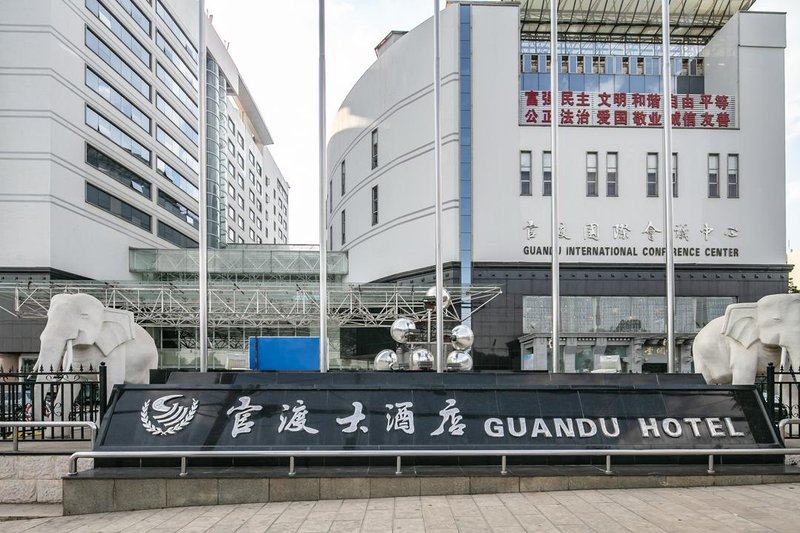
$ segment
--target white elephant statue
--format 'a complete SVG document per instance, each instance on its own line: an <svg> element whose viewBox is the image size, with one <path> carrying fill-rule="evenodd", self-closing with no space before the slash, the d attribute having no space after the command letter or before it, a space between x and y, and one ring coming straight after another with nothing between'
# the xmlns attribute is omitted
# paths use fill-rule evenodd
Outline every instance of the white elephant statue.
<svg viewBox="0 0 800 533"><path fill-rule="evenodd" d="M763 297L756 303L731 304L727 308L724 316L714 319L697 334L693 344L693 357L696 370L701 373L708 384L753 384L757 374L764 373L770 361L777 367L791 365L795 369L800 369L800 294L775 294Z"/></svg>
<svg viewBox="0 0 800 533"><path fill-rule="evenodd" d="M140 326L136 324L130 311L107 308L97 299L88 294L59 294L52 297L46 326L40 337L41 344L36 370L65 369L83 367L86 371L90 365L95 369L104 361L107 368L107 391L109 395L114 384L129 383L149 383L149 370L157 368L158 354L153 338Z"/></svg>

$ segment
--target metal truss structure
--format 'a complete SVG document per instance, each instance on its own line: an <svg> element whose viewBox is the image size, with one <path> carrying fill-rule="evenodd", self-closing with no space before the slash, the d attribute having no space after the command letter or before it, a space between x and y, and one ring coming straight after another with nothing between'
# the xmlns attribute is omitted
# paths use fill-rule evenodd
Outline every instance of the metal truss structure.
<svg viewBox="0 0 800 533"><path fill-rule="evenodd" d="M199 290L196 283L178 282L123 282L71 281L66 282L32 283L14 286L14 314L21 318L41 319L46 317L51 297L59 293L86 293L96 297L108 307L132 311L139 325L155 327L197 327L199 318ZM209 284L209 327L308 327L319 321L319 285L314 283L233 283L220 281ZM397 318L403 316L418 322L426 318L432 302L426 295L427 287L395 284L328 284L328 317L331 325L341 327L388 327ZM500 287L449 287L452 299L444 315L448 322L467 320L468 316L459 317L457 310L464 304L472 309L472 315L502 293Z"/></svg>
<svg viewBox="0 0 800 533"><path fill-rule="evenodd" d="M661 0L559 0L558 11L559 15L558 30L561 40L570 41L623 42L661 42ZM671 0L670 7L671 43L696 44L705 44L736 12L749 9L755 0ZM520 29L523 39L549 40L550 26L550 0L500 0L507 2L520 2Z"/></svg>

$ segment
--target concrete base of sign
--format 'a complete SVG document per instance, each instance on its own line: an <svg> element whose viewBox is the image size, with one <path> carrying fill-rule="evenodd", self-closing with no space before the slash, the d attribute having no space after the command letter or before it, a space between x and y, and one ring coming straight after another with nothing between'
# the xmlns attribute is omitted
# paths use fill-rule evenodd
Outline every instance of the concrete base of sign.
<svg viewBox="0 0 800 533"><path fill-rule="evenodd" d="M362 469L341 469L335 472L310 469L307 473L300 470L293 476L274 468L204 468L190 469L188 477L179 477L176 469L160 468L135 469L131 468L99 468L63 479L63 514L68 515L200 505L231 504L288 501L495 493L596 489L716 486L800 482L800 467L779 465L719 465L715 474L708 474L698 465L665 466L619 465L610 476L593 466L561 467L509 467L507 475L500 475L497 468L474 467L457 469L449 473L443 468L410 467L407 473L396 475L388 469L384 472L368 472Z"/></svg>

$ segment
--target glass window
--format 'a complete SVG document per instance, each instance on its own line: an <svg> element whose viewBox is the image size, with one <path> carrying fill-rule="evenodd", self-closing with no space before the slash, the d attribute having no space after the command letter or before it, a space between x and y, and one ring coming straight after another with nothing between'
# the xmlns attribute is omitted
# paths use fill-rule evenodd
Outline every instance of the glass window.
<svg viewBox="0 0 800 533"><path fill-rule="evenodd" d="M547 151L543 153L542 161L543 177L543 188L542 192L543 196L552 196L552 159L551 152Z"/></svg>
<svg viewBox="0 0 800 533"><path fill-rule="evenodd" d="M528 196L532 194L531 185L531 151L520 151L520 195Z"/></svg>
<svg viewBox="0 0 800 533"><path fill-rule="evenodd" d="M673 152L672 157L672 177L673 195L674 199L678 197L678 154Z"/></svg>
<svg viewBox="0 0 800 533"><path fill-rule="evenodd" d="M255 175L252 170L249 170L248 173L251 183L255 184L256 180L255 179Z"/></svg>
<svg viewBox="0 0 800 533"><path fill-rule="evenodd" d="M264 212L263 211L263 205L261 201L262 200L257 200L256 203L256 209L258 213Z"/></svg>
<svg viewBox="0 0 800 533"><path fill-rule="evenodd" d="M596 152L587 152L586 157L586 195L590 197L594 197L598 196L598 170L597 172L598 158Z"/></svg>
<svg viewBox="0 0 800 533"><path fill-rule="evenodd" d="M645 71L644 66L644 58L642 57L637 57L636 60L636 75L644 75Z"/></svg>
<svg viewBox="0 0 800 533"><path fill-rule="evenodd" d="M333 191L332 185L333 181L334 180L330 179L328 184L328 188L327 201L329 209L329 213L332 213L332 207L333 199L332 201L333 194L332 189Z"/></svg>
<svg viewBox="0 0 800 533"><path fill-rule="evenodd" d="M256 217L255 216L255 212L251 209L249 209L249 217L250 221L255 222Z"/></svg>
<svg viewBox="0 0 800 533"><path fill-rule="evenodd" d="M255 195L253 191L251 190L249 190L248 193L249 198L251 202L255 202Z"/></svg>
<svg viewBox="0 0 800 533"><path fill-rule="evenodd" d="M132 189L148 199L151 199L151 183L109 156L92 146L87 144L86 147L86 163L126 186Z"/></svg>
<svg viewBox="0 0 800 533"><path fill-rule="evenodd" d="M708 154L708 198L719 198L719 154Z"/></svg>
<svg viewBox="0 0 800 533"><path fill-rule="evenodd" d="M228 160L227 163L227 172L229 176L230 174L230 179L233 180L235 176L235 168L232 161Z"/></svg>
<svg viewBox="0 0 800 533"><path fill-rule="evenodd" d="M199 189L179 172L159 157L156 158L156 171L163 176L195 200L199 202Z"/></svg>
<svg viewBox="0 0 800 533"><path fill-rule="evenodd" d="M150 132L150 118L129 100L93 71L87 67L86 72L86 85L110 103L124 115L149 134Z"/></svg>
<svg viewBox="0 0 800 533"><path fill-rule="evenodd" d="M241 173L238 173L237 176L237 182L239 186L244 190L245 184L244 178Z"/></svg>
<svg viewBox="0 0 800 533"><path fill-rule="evenodd" d="M578 56L577 59L576 68L576 72L580 74L584 73L585 71L584 58L585 60L584 56Z"/></svg>
<svg viewBox="0 0 800 533"><path fill-rule="evenodd" d="M646 188L648 197L658 197L658 153L647 153L647 177Z"/></svg>
<svg viewBox="0 0 800 533"><path fill-rule="evenodd" d="M244 141L243 137L241 133L237 133L237 141L239 145L243 150L244 147Z"/></svg>
<svg viewBox="0 0 800 533"><path fill-rule="evenodd" d="M161 0L158 0L156 9L159 16L162 19L195 64L196 66L198 63L198 52L191 40L180 27L170 13L163 5Z"/></svg>
<svg viewBox="0 0 800 533"><path fill-rule="evenodd" d="M560 72L563 73L568 73L569 71L569 57L565 55L561 55L561 63Z"/></svg>
<svg viewBox="0 0 800 533"><path fill-rule="evenodd" d="M136 226L149 232L151 231L151 216L135 207L115 197L87 182L86 185L86 202L110 213Z"/></svg>
<svg viewBox="0 0 800 533"><path fill-rule="evenodd" d="M534 54L530 56L530 72L538 72L539 70L539 58L537 54Z"/></svg>
<svg viewBox="0 0 800 533"><path fill-rule="evenodd" d="M198 80L193 69L188 66L167 41L160 32L156 31L156 45L163 53L167 58L178 70L185 79L191 83L193 88L197 90L199 86Z"/></svg>
<svg viewBox="0 0 800 533"><path fill-rule="evenodd" d="M378 186L376 185L372 187L372 211L371 222L373 226L378 224Z"/></svg>
<svg viewBox="0 0 800 533"><path fill-rule="evenodd" d="M178 127L183 134L193 143L197 145L199 141L196 129L186 120L171 106L167 102L161 95L157 93L157 107L174 125Z"/></svg>
<svg viewBox="0 0 800 533"><path fill-rule="evenodd" d="M166 70L164 68L160 63L157 63L156 72L158 77L165 85L195 117L199 117L199 108L191 98Z"/></svg>
<svg viewBox="0 0 800 533"><path fill-rule="evenodd" d="M230 139L228 139L227 144L228 150L231 155L235 155L235 146L234 142Z"/></svg>
<svg viewBox="0 0 800 533"><path fill-rule="evenodd" d="M227 192L229 196L233 199L235 199L235 189L232 183L228 182L227 185Z"/></svg>
<svg viewBox="0 0 800 533"><path fill-rule="evenodd" d="M100 21L104 25L149 69L151 64L151 55L146 49L138 40L134 38L124 25L102 4L96 0L86 0L85 4L88 10L96 16Z"/></svg>
<svg viewBox="0 0 800 533"><path fill-rule="evenodd" d="M263 225L263 223L261 219L259 218L257 218L256 221L258 229L262 229Z"/></svg>
<svg viewBox="0 0 800 533"><path fill-rule="evenodd" d="M159 190L157 204L177 217L196 228L199 228L199 218L197 214L184 205L161 190Z"/></svg>
<svg viewBox="0 0 800 533"><path fill-rule="evenodd" d="M262 238L260 237L261 236L257 237L257 243L259 244L263 244Z"/></svg>
<svg viewBox="0 0 800 533"><path fill-rule="evenodd" d="M255 165L255 157L253 153L253 152L248 150L248 161L249 161L251 165Z"/></svg>
<svg viewBox="0 0 800 533"><path fill-rule="evenodd" d="M151 152L121 129L96 112L95 110L88 106L86 108L85 119L86 125L97 131L121 148L149 165L151 160Z"/></svg>
<svg viewBox="0 0 800 533"><path fill-rule="evenodd" d="M341 229L341 243L343 246L346 242L346 214L345 210L342 210L340 217Z"/></svg>
<svg viewBox="0 0 800 533"><path fill-rule="evenodd" d="M739 158L738 154L729 154L727 160L728 182L727 181L728 186L727 193L728 198L739 198L739 173L738 168Z"/></svg>
<svg viewBox="0 0 800 533"><path fill-rule="evenodd" d="M139 8L132 0L117 0L117 3L130 15L133 20L149 37L151 29L151 21Z"/></svg>
<svg viewBox="0 0 800 533"><path fill-rule="evenodd" d="M244 198L240 195L238 195L237 201L240 208L244 209Z"/></svg>
<svg viewBox="0 0 800 533"><path fill-rule="evenodd" d="M607 197L618 197L618 154L615 152L609 152L607 155Z"/></svg>
<svg viewBox="0 0 800 533"><path fill-rule="evenodd" d="M378 130L376 129L371 132L371 169L377 168L378 164Z"/></svg>
<svg viewBox="0 0 800 533"><path fill-rule="evenodd" d="M129 65L119 56L103 41L87 27L85 36L87 47L91 50L124 79L147 99L150 100L150 85Z"/></svg>
<svg viewBox="0 0 800 533"><path fill-rule="evenodd" d="M199 165L198 161L192 153L186 149L172 137L168 134L159 126L157 126L156 137L158 141L196 173L199 172Z"/></svg>
<svg viewBox="0 0 800 533"><path fill-rule="evenodd" d="M244 164L244 159L241 153L240 153L238 154L237 155L237 162L240 168L244 169L245 165Z"/></svg>
<svg viewBox="0 0 800 533"><path fill-rule="evenodd" d="M241 215L237 216L237 223L240 228L243 229L245 228L244 224L244 220Z"/></svg>
<svg viewBox="0 0 800 533"><path fill-rule="evenodd" d="M236 214L234 210L229 208L227 209L228 217L232 220L230 221L235 221L236 218Z"/></svg>
<svg viewBox="0 0 800 533"><path fill-rule="evenodd" d="M244 244L245 242L243 237L241 236L239 236L238 239L238 243L240 244Z"/></svg>
<svg viewBox="0 0 800 533"><path fill-rule="evenodd" d="M251 242L254 242L255 240L255 231L252 229L250 229L249 232L249 237Z"/></svg>
<svg viewBox="0 0 800 533"><path fill-rule="evenodd" d="M228 129L231 133L235 133L235 125L231 117L228 117Z"/></svg>
<svg viewBox="0 0 800 533"><path fill-rule="evenodd" d="M188 237L174 228L159 220L158 225L158 236L163 239L181 248L198 248L198 242Z"/></svg>
<svg viewBox="0 0 800 533"><path fill-rule="evenodd" d="M261 176L263 175L262 168L260 164L258 163L256 163L256 170L258 175Z"/></svg>
<svg viewBox="0 0 800 533"><path fill-rule="evenodd" d="M346 193L346 171L345 160L343 160L341 164L340 174L341 178L341 196L344 197Z"/></svg>
<svg viewBox="0 0 800 533"><path fill-rule="evenodd" d="M624 74L629 74L630 72L630 66L629 68L630 58L628 57L624 57L622 58L621 69L621 73Z"/></svg>
<svg viewBox="0 0 800 533"><path fill-rule="evenodd" d="M230 242L235 242L236 240L236 236L235 232L232 228L228 228L227 233L229 243Z"/></svg>
<svg viewBox="0 0 800 533"><path fill-rule="evenodd" d="M260 182L256 182L256 189L259 196L261 196L263 190Z"/></svg>

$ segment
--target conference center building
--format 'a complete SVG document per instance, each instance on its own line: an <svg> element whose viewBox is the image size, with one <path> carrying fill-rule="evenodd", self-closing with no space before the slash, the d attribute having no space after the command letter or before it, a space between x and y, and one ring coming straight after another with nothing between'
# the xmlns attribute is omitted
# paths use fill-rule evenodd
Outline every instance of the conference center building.
<svg viewBox="0 0 800 533"><path fill-rule="evenodd" d="M753 0L672 2L670 58L671 115L663 117L660 2L571 2L559 9L559 49L550 50L550 3L544 0L514 2L449 2L440 15L442 235L441 245L446 287L457 294L471 286L497 286L503 293L473 315L468 297L461 300L459 312L475 331L474 369L546 370L551 363L551 209L554 169L558 167L558 232L560 275L560 347L563 371L667 371L665 235L672 235L675 264L675 347L677 371L692 371L691 344L696 332L732 303L754 301L767 294L786 292L789 268L785 258L785 171L784 82L785 14L751 11ZM336 115L328 147L328 248L348 253L348 282L413 284L425 288L434 285L435 215L433 18L408 31L390 33L376 48L377 60L353 86ZM673 227L665 227L665 156L671 163ZM555 160L551 152L551 120L558 120L559 150ZM672 153L664 154L663 121L672 124ZM551 69L557 69L558 93L550 92ZM551 116L551 98L558 98L559 116Z"/></svg>

